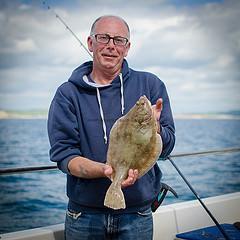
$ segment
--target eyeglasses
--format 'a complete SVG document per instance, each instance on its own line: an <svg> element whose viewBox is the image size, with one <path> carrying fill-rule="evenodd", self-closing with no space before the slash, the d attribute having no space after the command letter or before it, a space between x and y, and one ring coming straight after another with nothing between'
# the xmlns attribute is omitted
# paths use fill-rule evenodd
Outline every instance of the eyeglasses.
<svg viewBox="0 0 240 240"><path fill-rule="evenodd" d="M127 44L128 40L129 39L120 36L116 36L112 37L110 35L106 34L97 34L93 35L98 43L108 44L111 39L113 39L113 41L114 45L121 46L125 46Z"/></svg>

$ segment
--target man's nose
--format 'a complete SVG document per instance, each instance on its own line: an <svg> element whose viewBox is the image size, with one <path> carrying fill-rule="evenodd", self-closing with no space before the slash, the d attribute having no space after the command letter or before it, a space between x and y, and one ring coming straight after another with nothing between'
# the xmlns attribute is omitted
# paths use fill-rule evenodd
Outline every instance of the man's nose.
<svg viewBox="0 0 240 240"><path fill-rule="evenodd" d="M114 40L112 39L110 39L107 45L108 47L115 48Z"/></svg>

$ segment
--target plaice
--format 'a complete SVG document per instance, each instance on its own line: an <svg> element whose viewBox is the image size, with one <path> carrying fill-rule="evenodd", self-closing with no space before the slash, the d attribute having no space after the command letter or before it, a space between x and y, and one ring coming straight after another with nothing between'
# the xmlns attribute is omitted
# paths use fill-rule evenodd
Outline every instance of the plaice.
<svg viewBox="0 0 240 240"><path fill-rule="evenodd" d="M146 172L150 170L160 156L162 149L162 140L159 134L157 134L157 126L154 114L150 102L146 96L142 96L127 114L116 121L111 129L109 146L107 154L107 162L113 169L112 182L105 196L104 205L113 209L122 209L126 208L125 199L121 187L121 183L127 178L129 169L138 169L139 174L138 178L142 177Z"/></svg>

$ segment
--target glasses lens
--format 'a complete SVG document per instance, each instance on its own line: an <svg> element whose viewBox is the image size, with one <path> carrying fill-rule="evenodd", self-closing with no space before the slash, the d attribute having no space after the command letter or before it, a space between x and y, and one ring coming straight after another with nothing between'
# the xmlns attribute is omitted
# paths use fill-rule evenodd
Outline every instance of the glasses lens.
<svg viewBox="0 0 240 240"><path fill-rule="evenodd" d="M123 46L127 43L127 39L122 37L114 37L114 44L116 45Z"/></svg>
<svg viewBox="0 0 240 240"><path fill-rule="evenodd" d="M95 35L97 42L104 43L108 43L110 38L111 37L105 34L97 34Z"/></svg>

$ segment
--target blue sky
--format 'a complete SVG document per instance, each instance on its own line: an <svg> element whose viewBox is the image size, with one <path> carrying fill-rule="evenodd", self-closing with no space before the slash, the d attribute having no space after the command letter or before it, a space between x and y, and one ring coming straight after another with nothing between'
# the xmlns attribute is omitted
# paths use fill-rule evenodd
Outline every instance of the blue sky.
<svg viewBox="0 0 240 240"><path fill-rule="evenodd" d="M240 74L239 70L240 62L240 28L238 23L240 14L240 1L236 0L218 1L209 1L152 0L112 1L108 0L102 1L97 0L87 1L80 0L66 1L52 1L47 2L68 24L85 45L92 22L101 15L110 14L122 16L129 24L131 31L131 48L127 59L131 67L137 70L151 71L164 81L167 87L174 113L203 113L231 111L240 109ZM47 109L58 86L68 79L73 69L85 61L90 60L89 56L74 38L46 7L39 1L15 1L1 0L0 5L0 109L18 110Z"/></svg>

